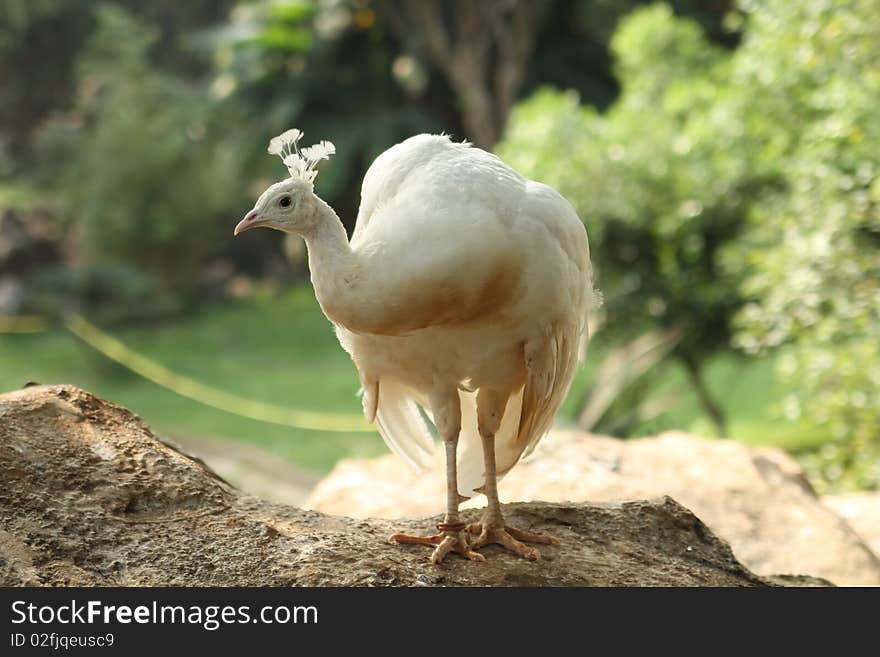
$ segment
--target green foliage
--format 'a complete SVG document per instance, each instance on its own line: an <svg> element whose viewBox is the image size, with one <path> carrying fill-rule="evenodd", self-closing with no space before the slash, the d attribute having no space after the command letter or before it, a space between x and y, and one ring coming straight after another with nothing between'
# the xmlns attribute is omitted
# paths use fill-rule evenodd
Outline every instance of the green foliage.
<svg viewBox="0 0 880 657"><path fill-rule="evenodd" d="M172 293L159 289L156 279L133 267L124 265L98 263L75 268L55 267L39 269L27 282L25 311L50 316L69 310L72 300L90 309L90 316L97 321L112 323L142 319L152 319L181 311L181 299Z"/></svg>
<svg viewBox="0 0 880 657"><path fill-rule="evenodd" d="M744 288L755 300L740 313L738 344L753 353L789 342L794 345L781 364L782 375L801 384L800 393L787 399L785 413L829 428L836 441L812 460L824 479L837 487L880 487L880 308L880 129L877 101L880 96L880 1L858 0L844 3L813 0L805 3L771 2L745 6L751 11L746 44L738 54L735 85L748 91L752 103L750 131L763 152L758 166L773 165L785 173L786 186L753 206L750 240L736 249L735 254L752 265Z"/></svg>
<svg viewBox="0 0 880 657"><path fill-rule="evenodd" d="M500 147L500 154L523 172L554 186L570 199L588 225L600 286L605 293L608 322L620 334L634 334L653 328L685 330L683 339L673 353L685 363L700 386L699 371L704 359L729 343L732 315L742 304L737 273L723 270L720 261L723 246L737 237L745 222L745 207L756 190L770 183L747 168L730 148L737 144L714 138L714 87L728 75L729 59L725 52L707 41L695 24L673 18L669 8L658 6L636 12L623 23L611 42L623 91L618 101L604 114L579 106L577 96L544 89L516 109L507 138Z"/></svg>
<svg viewBox="0 0 880 657"><path fill-rule="evenodd" d="M697 385L726 402L739 378L737 361L725 361L731 376L717 379L710 364L732 341L749 355L776 349L780 374L795 389L780 406L785 417L810 423L802 435L836 437L808 461L824 482L837 487L877 486L880 481L880 133L877 109L880 86L880 0L744 0L721 26L729 1L680 0L631 12L644 0L566 0L541 3L541 23L522 89L539 91L518 107L501 155L524 172L552 184L571 199L588 225L609 325L623 341L650 329L682 328L686 334L667 366ZM295 124L311 139L331 138L340 150L318 178L318 191L347 219L354 218L361 173L381 150L415 132L443 130L461 135L461 103L435 67L388 29L393 4L379 0L118 0L110 7L59 0L7 0L0 4L0 173L0 205L48 210L65 221L68 267L45 268L27 280L27 309L51 312L78 300L103 320L161 314L192 298L206 265L218 254L261 264L279 251L277 239L232 243L229 229L255 192L284 172L264 151L268 138ZM600 111L580 106L578 96L541 87L574 88Z"/></svg>
<svg viewBox="0 0 880 657"><path fill-rule="evenodd" d="M155 277L160 289L184 297L196 288L201 267L222 247L228 231L218 229L217 218L235 216L240 190L238 161L232 149L205 139L219 117L203 90L150 66L148 52L156 37L155 30L145 27L120 8L108 5L98 10L98 26L78 64L79 89L78 110L82 125L56 127L44 134L46 151L59 166L57 181L60 192L59 212L81 235L81 254L86 264L110 264L130 267Z"/></svg>
<svg viewBox="0 0 880 657"><path fill-rule="evenodd" d="M501 153L523 171L558 188L573 202L589 228L602 289L606 291L608 322L617 332L678 325L688 331L677 353L685 364L698 364L733 338L749 354L791 343L780 361L782 374L801 389L784 404L788 418L804 416L839 440L814 458L824 480L839 486L878 486L880 477L880 289L880 126L875 105L880 94L880 30L878 1L790 3L780 0L743 4L748 16L743 45L731 54L707 43L698 28L661 5L634 12L614 35L612 46L623 91L618 101L604 115L578 105L577 96L544 90L519 106Z"/></svg>
<svg viewBox="0 0 880 657"><path fill-rule="evenodd" d="M29 142L33 129L50 107L57 107L67 102L73 90L72 69L71 61L82 44L89 21L88 15L81 8L63 0L4 0L0 5L0 132L0 177L5 178L16 173L28 159Z"/></svg>
<svg viewBox="0 0 880 657"><path fill-rule="evenodd" d="M259 171L272 180L281 174L278 163L264 156L269 138L294 125L304 131L306 140L330 139L337 145L337 155L322 169L315 190L332 204L344 221L355 219L361 178L367 165L389 146L419 132L442 131L444 124L433 110L408 98L404 87L391 74L398 46L392 42L386 30L376 22L376 13L353 0L325 3L300 0L260 1L239 4L223 28L202 35L202 41L214 50L216 66L214 88L239 110L239 126L233 135L253 171Z"/></svg>

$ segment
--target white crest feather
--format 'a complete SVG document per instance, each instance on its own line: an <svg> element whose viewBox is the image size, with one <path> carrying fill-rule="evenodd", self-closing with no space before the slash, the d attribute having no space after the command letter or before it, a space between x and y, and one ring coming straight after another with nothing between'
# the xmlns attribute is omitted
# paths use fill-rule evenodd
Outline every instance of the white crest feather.
<svg viewBox="0 0 880 657"><path fill-rule="evenodd" d="M319 161L327 159L336 152L335 145L331 142L323 140L317 144L300 149L298 143L303 135L302 131L293 128L286 131L270 140L268 148L268 153L280 156L291 177L304 180L308 182L313 182L317 174L316 166Z"/></svg>

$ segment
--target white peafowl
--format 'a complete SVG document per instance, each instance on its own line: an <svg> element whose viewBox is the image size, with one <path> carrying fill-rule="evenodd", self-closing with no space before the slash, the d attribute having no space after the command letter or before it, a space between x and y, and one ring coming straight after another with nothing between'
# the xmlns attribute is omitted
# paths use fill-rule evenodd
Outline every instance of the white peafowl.
<svg viewBox="0 0 880 657"><path fill-rule="evenodd" d="M419 407L431 418L445 447L448 509L434 536L422 537L394 534L390 541L434 546L430 561L438 563L451 551L482 562L478 549L493 542L529 559L539 559L540 552L524 543L556 544L558 539L505 525L496 482L539 443L566 395L588 339L588 313L596 303L586 231L571 205L554 189L521 176L495 156L466 143L453 143L446 135L416 135L380 154L365 175L356 225L350 242L336 213L312 191L317 162L336 152L330 141L299 149L300 130L292 129L270 141L269 152L281 156L291 176L269 187L234 230L235 235L259 226L301 235L306 241L312 284L323 312L335 326L338 339L357 367L363 390L363 410L393 452L415 466L427 466L435 446ZM459 514L460 502L482 492L489 502L480 522L465 526Z"/></svg>

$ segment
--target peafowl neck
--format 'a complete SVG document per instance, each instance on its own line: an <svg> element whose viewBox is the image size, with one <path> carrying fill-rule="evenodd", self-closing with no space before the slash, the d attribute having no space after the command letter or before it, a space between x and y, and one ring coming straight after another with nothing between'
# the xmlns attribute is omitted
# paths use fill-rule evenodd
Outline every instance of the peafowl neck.
<svg viewBox="0 0 880 657"><path fill-rule="evenodd" d="M333 209L322 200L315 197L317 203L311 229L303 234L308 250L308 258L312 283L319 303L326 316L333 322L355 331L369 295L363 293L368 284L364 279L364 273L356 254L352 249L343 225Z"/></svg>

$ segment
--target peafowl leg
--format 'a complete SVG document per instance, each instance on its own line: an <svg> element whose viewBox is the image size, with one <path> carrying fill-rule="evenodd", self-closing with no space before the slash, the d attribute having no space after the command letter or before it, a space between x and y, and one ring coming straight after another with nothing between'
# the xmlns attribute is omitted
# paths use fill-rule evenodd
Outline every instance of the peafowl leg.
<svg viewBox="0 0 880 657"><path fill-rule="evenodd" d="M432 399L432 407L439 430L444 439L446 462L447 492L447 508L444 522L437 525L438 534L424 537L395 533L388 539L395 543L434 546L430 561L435 564L440 563L452 550L471 560L483 561L484 557L471 549L465 523L460 520L459 507L462 500L458 492L456 455L460 422L460 410L458 394L456 389L452 394L454 399L450 396L438 400Z"/></svg>
<svg viewBox="0 0 880 657"><path fill-rule="evenodd" d="M471 549L477 549L491 543L499 544L511 551L530 560L539 560L541 555L539 551L525 544L526 542L557 545L561 543L556 537L526 531L507 526L504 521L497 489L497 475L495 445L495 433L498 429L507 398L481 391L478 397L478 409L479 427L483 448L485 475L485 482L481 490L487 497L488 504L480 522L468 525L468 532L479 535L471 545Z"/></svg>

